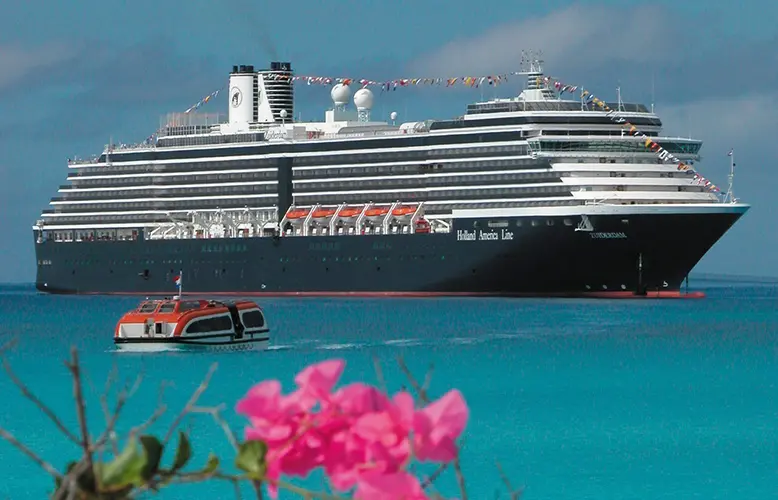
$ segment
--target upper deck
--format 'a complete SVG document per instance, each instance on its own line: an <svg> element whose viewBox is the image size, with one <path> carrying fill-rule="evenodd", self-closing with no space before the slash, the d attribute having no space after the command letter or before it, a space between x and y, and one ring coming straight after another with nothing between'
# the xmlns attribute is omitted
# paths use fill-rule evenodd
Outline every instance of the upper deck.
<svg viewBox="0 0 778 500"><path fill-rule="evenodd" d="M253 151L261 154L318 152L380 146L387 143L375 139L395 139L396 146L412 146L411 142L400 140L410 136L423 137L448 136L477 132L509 130L526 130L529 137L549 130L555 135L619 136L621 127L613 120L613 113L605 112L582 93L579 99L564 98L564 90L543 74L539 66L533 66L525 73L528 83L517 97L492 99L468 104L465 114L451 119L437 119L396 124L397 112L390 113L390 121L376 121L372 115L375 97L366 86L353 93L353 106L349 106L352 94L348 84L340 83L331 88L332 107L326 111L324 121L299 122L294 120L293 108L288 101L293 98L291 81L285 80L292 74L289 63L273 63L270 70L255 71L252 66L235 66L230 76L229 113L199 113L191 108L183 113L169 113L161 118L158 130L143 142L132 144L107 144L100 155L85 159L76 157L68 162L69 168L78 169L89 166L176 158L191 158L195 150L197 157L207 157L209 151L220 157L219 151L236 150L236 146L253 146L239 151ZM606 105L648 135L658 135L662 126L660 118L643 104L621 102L620 96L617 102L610 102Z"/></svg>

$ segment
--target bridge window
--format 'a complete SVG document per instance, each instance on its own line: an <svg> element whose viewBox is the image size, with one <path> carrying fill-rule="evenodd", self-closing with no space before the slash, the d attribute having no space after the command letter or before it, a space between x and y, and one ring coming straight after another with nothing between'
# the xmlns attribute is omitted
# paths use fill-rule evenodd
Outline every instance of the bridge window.
<svg viewBox="0 0 778 500"><path fill-rule="evenodd" d="M200 303L196 301L186 301L181 303L180 302L178 311L181 312L198 309L200 308Z"/></svg>
<svg viewBox="0 0 778 500"><path fill-rule="evenodd" d="M141 305L139 309L139 312L144 313L150 313L156 310L157 306L157 303L153 302L146 302Z"/></svg>
<svg viewBox="0 0 778 500"><path fill-rule="evenodd" d="M174 311L175 307L175 303L173 302L165 302L167 303L163 303L159 310L159 313L170 313Z"/></svg>

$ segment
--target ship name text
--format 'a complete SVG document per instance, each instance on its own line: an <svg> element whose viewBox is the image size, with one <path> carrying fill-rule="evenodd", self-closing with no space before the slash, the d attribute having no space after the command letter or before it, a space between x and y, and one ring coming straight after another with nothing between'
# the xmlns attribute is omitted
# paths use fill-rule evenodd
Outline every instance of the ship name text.
<svg viewBox="0 0 778 500"><path fill-rule="evenodd" d="M623 232L592 232L590 234L592 239L627 239L627 235Z"/></svg>
<svg viewBox="0 0 778 500"><path fill-rule="evenodd" d="M499 241L514 240L514 232L503 229L498 231L494 230L485 231L483 230L475 230L471 231L465 230L457 230L456 235L457 241Z"/></svg>

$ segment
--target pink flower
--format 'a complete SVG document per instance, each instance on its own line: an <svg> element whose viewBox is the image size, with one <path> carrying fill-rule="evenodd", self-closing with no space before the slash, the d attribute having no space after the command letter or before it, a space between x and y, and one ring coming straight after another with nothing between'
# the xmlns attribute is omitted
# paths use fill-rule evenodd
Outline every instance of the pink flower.
<svg viewBox="0 0 778 500"><path fill-rule="evenodd" d="M309 397L322 400L327 398L339 379L345 367L345 362L340 359L334 359L311 365L302 370L295 378L295 381L302 393Z"/></svg>
<svg viewBox="0 0 778 500"><path fill-rule="evenodd" d="M391 402L387 396L374 387L363 383L353 383L343 387L334 393L329 400L330 404L335 405L342 414L349 416L360 416L368 412L384 411L391 406Z"/></svg>
<svg viewBox="0 0 778 500"><path fill-rule="evenodd" d="M428 498L424 492L418 480L407 472L403 471L389 474L375 473L365 473L359 480L356 491L354 496L355 500L427 500Z"/></svg>
<svg viewBox="0 0 778 500"><path fill-rule="evenodd" d="M464 430L469 416L468 408L459 390L451 390L443 396L415 414L414 419L414 451L417 459L424 461L448 462L454 459L457 454L456 440Z"/></svg>
<svg viewBox="0 0 778 500"><path fill-rule="evenodd" d="M456 441L465 428L468 418L468 409L460 392L453 390L421 410L415 410L413 398L408 392L397 393L392 399L374 387L360 383L350 384L332 393L345 367L344 361L335 359L314 364L303 369L295 378L297 389L286 396L282 394L280 382L273 380L256 384L237 405L236 411L247 416L251 424L245 431L246 439L262 440L268 445L267 462L267 483L271 497L277 498L277 492L271 482L284 474L304 477L317 467L322 467L336 489L346 491L356 487L356 498L421 500L427 498L417 480L406 471L413 451L419 460L449 461L456 457L458 451Z"/></svg>

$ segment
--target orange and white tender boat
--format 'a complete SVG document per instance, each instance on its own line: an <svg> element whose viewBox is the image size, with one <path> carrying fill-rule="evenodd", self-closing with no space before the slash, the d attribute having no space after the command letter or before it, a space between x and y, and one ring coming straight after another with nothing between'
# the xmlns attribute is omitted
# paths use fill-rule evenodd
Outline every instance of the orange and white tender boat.
<svg viewBox="0 0 778 500"><path fill-rule="evenodd" d="M220 301L176 297L172 299L154 300L145 300L135 309L126 313L117 324L114 336L114 343L119 350L145 352L182 349L245 350L265 350L269 343L269 328L263 311L256 303L247 300L229 301Z"/></svg>

